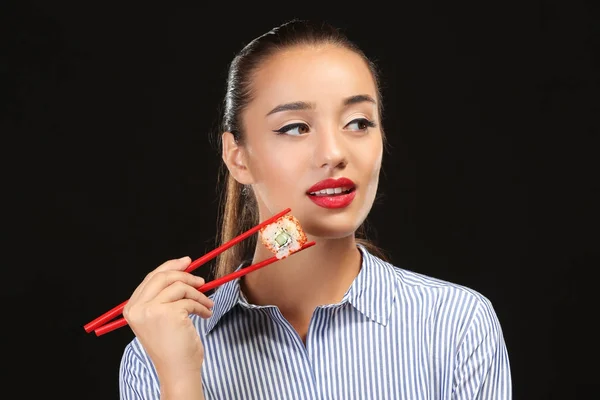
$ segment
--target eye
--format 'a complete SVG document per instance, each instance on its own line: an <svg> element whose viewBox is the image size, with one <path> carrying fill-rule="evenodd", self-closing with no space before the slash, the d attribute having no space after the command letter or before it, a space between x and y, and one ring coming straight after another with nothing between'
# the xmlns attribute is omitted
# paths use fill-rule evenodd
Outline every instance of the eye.
<svg viewBox="0 0 600 400"><path fill-rule="evenodd" d="M349 128L352 130L359 131L363 131L376 126L377 125L373 122L365 118L357 118L352 121L346 125L347 128L353 126L355 126L355 128Z"/></svg>
<svg viewBox="0 0 600 400"><path fill-rule="evenodd" d="M288 134L293 136L297 136L308 133L310 129L307 124L303 123L292 123L294 124L289 124L279 129L274 131L275 132L279 134Z"/></svg>

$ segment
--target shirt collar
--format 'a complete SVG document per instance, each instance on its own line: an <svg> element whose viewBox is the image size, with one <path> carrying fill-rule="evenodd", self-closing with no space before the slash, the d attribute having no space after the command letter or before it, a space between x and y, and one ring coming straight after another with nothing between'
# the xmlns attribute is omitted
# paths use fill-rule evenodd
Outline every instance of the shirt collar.
<svg viewBox="0 0 600 400"><path fill-rule="evenodd" d="M217 288L212 297L214 305L212 314L205 325L205 335L208 335L218 323L224 315L228 312L239 302L241 295L241 291L239 282L241 278L237 278L224 284L218 288ZM247 262L242 262L235 271L239 270L247 264Z"/></svg>
<svg viewBox="0 0 600 400"><path fill-rule="evenodd" d="M398 286L398 281L393 266L370 253L364 246L359 244L358 247L362 255L362 268L352 284L347 294L348 301L360 312L368 318L386 327L396 298Z"/></svg>
<svg viewBox="0 0 600 400"><path fill-rule="evenodd" d="M387 325L397 293L398 283L393 266L368 252L363 245L357 244L362 256L361 270L351 285L340 304L348 302L368 318L384 326ZM223 317L239 303L245 302L242 295L238 278L226 283L217 289L213 296L214 307L212 316L207 321L204 334L208 335L216 326ZM248 263L242 263L236 270L243 268Z"/></svg>

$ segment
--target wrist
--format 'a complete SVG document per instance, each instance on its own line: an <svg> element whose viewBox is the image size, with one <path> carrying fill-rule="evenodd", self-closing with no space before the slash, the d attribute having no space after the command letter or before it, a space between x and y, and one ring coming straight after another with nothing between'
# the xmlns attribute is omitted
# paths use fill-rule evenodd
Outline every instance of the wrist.
<svg viewBox="0 0 600 400"><path fill-rule="evenodd" d="M161 400L204 400L201 371L193 373L180 374L175 376L159 376L160 386Z"/></svg>

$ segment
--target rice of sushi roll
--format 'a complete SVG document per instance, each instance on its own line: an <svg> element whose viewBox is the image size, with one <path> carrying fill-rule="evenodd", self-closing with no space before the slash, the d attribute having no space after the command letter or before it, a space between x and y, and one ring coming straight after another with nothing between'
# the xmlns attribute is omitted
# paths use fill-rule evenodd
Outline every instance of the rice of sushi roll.
<svg viewBox="0 0 600 400"><path fill-rule="evenodd" d="M281 217L274 222L260 229L260 241L279 259L285 258L293 252L298 250L307 242L307 238L300 225L298 220L294 217L290 215L286 215Z"/></svg>

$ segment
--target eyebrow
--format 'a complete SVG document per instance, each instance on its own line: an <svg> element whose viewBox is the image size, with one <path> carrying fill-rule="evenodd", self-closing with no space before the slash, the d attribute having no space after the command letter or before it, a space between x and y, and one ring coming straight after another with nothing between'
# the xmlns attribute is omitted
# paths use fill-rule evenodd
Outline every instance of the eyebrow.
<svg viewBox="0 0 600 400"><path fill-rule="evenodd" d="M360 103L367 102L374 104L376 104L376 101L371 96L364 94L360 94L362 95L356 95L345 99L343 103L345 107L356 104Z"/></svg>
<svg viewBox="0 0 600 400"><path fill-rule="evenodd" d="M314 103L300 101L296 102L288 103L279 105L272 109L267 115L268 116L280 112L288 111L305 110L314 109L315 107Z"/></svg>
<svg viewBox="0 0 600 400"><path fill-rule="evenodd" d="M267 113L267 116L280 112L288 111L309 110L315 108L315 104L310 102L298 101L299 102L294 102L283 104L277 106ZM355 95L344 99L342 103L344 107L360 103L367 102L374 104L376 104L376 102L370 95L362 94L360 95Z"/></svg>

